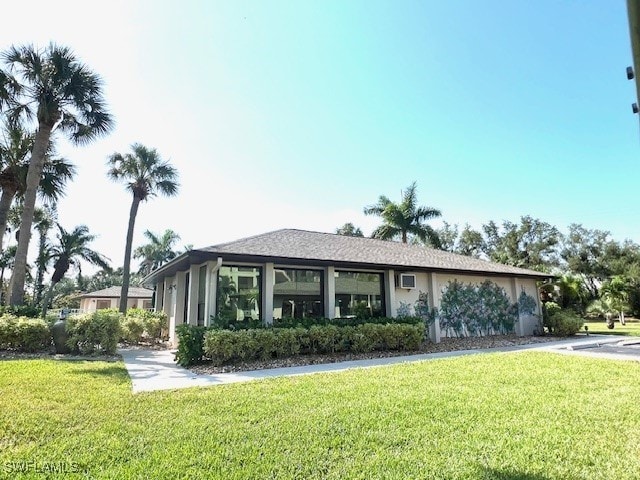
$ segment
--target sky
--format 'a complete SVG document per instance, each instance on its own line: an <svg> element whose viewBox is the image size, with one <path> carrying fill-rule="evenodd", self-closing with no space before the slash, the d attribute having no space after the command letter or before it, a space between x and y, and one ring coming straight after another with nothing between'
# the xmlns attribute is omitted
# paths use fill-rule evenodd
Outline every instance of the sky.
<svg viewBox="0 0 640 480"><path fill-rule="evenodd" d="M625 0L580 2L538 1L408 1L404 0L246 1L100 1L98 9L78 0L3 2L0 50L27 43L45 47L50 41L70 47L104 82L104 95L116 124L111 134L81 148L58 139L58 152L77 166L78 174L59 204L59 221L67 230L84 223L97 237L92 247L110 258L114 267L122 265L131 196L122 185L108 180L106 160L114 152L127 153L134 141L155 149L180 172L180 188L177 197L152 199L140 205L133 245L145 244L144 230L161 233L170 228L181 236L180 248L189 243L198 248L286 227L329 232L350 221L370 235L380 219L363 215L363 208L385 195L395 201L413 181L417 182L419 203L442 210L441 222L478 227L489 221L515 221L527 214L565 230L571 222L611 232L613 239L640 241L637 211L640 174L640 123L630 110L637 94L624 69L633 62Z"/></svg>

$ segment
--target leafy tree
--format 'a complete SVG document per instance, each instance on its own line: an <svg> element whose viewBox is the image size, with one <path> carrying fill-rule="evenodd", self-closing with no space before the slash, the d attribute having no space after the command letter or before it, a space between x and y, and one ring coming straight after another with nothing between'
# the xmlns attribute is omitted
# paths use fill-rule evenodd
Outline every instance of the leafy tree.
<svg viewBox="0 0 640 480"><path fill-rule="evenodd" d="M365 215L376 215L382 218L383 224L374 230L372 237L386 240L390 240L400 237L403 243L407 243L409 235L414 235L424 242L437 247L440 243L437 233L433 228L424 222L441 216L441 212L433 207L417 206L417 185L414 181L406 190L401 192L401 203L394 203L385 196L380 196L377 203L364 208Z"/></svg>
<svg viewBox="0 0 640 480"><path fill-rule="evenodd" d="M41 49L28 45L11 47L2 54L2 59L6 67L0 80L0 96L7 99L0 101L0 107L14 123L20 118L36 119L37 128L29 162L21 223L21 234L18 243L10 290L10 305L19 305L23 303L27 258L36 198L53 132L58 131L66 135L68 139L77 144L85 144L109 132L112 126L112 119L105 106L100 78L78 59L69 48L51 43L48 47Z"/></svg>
<svg viewBox="0 0 640 480"><path fill-rule="evenodd" d="M358 227L356 227L353 223L349 222L336 229L336 234L346 236L360 237L364 237L362 230Z"/></svg>
<svg viewBox="0 0 640 480"><path fill-rule="evenodd" d="M598 298L599 285L610 276L610 272L605 263L604 258L606 248L610 241L609 232L598 230L589 230L578 224L570 224L568 233L564 238L561 249L560 254L567 270L581 278L592 300Z"/></svg>
<svg viewBox="0 0 640 480"><path fill-rule="evenodd" d="M485 249L485 242L483 238L482 233L472 228L467 224L461 232L457 244L456 253L477 258L481 258Z"/></svg>
<svg viewBox="0 0 640 480"><path fill-rule="evenodd" d="M155 149L150 149L140 144L136 143L131 146L132 152L126 154L114 153L109 159L110 168L108 174L112 180L124 182L127 189L131 192L133 197L130 211L126 241L123 271L123 282L119 308L122 313L126 313L128 292L130 280L130 269L133 235L139 203L160 194L170 197L178 193L178 172L168 161L163 161Z"/></svg>
<svg viewBox="0 0 640 480"><path fill-rule="evenodd" d="M546 222L527 216L522 216L519 224L504 220L500 228L493 220L483 226L485 253L490 260L509 265L541 271L548 271L558 263L556 246L560 243L561 235L557 228Z"/></svg>
<svg viewBox="0 0 640 480"><path fill-rule="evenodd" d="M67 232L63 227L58 224L58 228L57 243L52 246L51 251L51 257L54 261L54 270L51 280L51 284L43 305L43 316L45 316L47 307L51 299L55 285L62 280L71 266L79 268L83 260L93 265L99 266L105 269L109 269L108 259L99 253L91 249L89 245L96 237L90 233L87 227L83 225L75 227L73 231Z"/></svg>
<svg viewBox="0 0 640 480"><path fill-rule="evenodd" d="M448 222L443 222L443 226L440 228L435 230L436 232L438 242L436 244L432 244L430 239L427 237L426 245L432 247L451 252L455 252L457 248L457 241L459 236L458 231L458 226L449 224Z"/></svg>
<svg viewBox="0 0 640 480"><path fill-rule="evenodd" d="M142 259L140 266L139 274L145 276L163 264L171 260L177 256L178 252L173 249L175 243L180 240L180 236L172 230L168 229L160 236L148 230L145 231L144 234L150 242L135 249L133 253L133 257Z"/></svg>

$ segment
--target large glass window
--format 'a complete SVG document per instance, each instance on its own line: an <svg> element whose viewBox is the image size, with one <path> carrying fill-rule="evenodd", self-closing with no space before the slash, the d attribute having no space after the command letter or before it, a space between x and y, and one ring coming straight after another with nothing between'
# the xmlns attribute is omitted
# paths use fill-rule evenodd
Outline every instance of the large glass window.
<svg viewBox="0 0 640 480"><path fill-rule="evenodd" d="M335 317L380 317L385 315L383 274L342 271L335 271Z"/></svg>
<svg viewBox="0 0 640 480"><path fill-rule="evenodd" d="M279 319L288 317L297 319L308 318L320 318L324 316L323 283L322 285L323 272L315 270L282 269L276 268L274 278L273 318Z"/></svg>
<svg viewBox="0 0 640 480"><path fill-rule="evenodd" d="M251 319L256 320L260 319L260 310L262 290L261 275L261 268L255 267L222 266L218 271L217 288L216 316L232 321L239 321Z"/></svg>
<svg viewBox="0 0 640 480"><path fill-rule="evenodd" d="M206 288L206 265L204 265L199 268L198 285L198 292L197 315L197 326L205 326L205 310Z"/></svg>

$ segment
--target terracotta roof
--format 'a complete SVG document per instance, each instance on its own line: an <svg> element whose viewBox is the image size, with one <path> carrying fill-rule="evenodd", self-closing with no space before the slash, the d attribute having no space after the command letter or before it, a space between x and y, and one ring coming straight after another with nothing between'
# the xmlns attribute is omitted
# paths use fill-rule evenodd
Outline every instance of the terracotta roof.
<svg viewBox="0 0 640 480"><path fill-rule="evenodd" d="M421 269L501 274L543 278L553 276L540 272L491 262L422 246L374 239L292 229L283 229L197 250L193 253L199 252L218 255L232 255L266 257L275 257L281 259L306 260L391 267L406 269Z"/></svg>
<svg viewBox="0 0 640 480"><path fill-rule="evenodd" d="M121 286L113 286L105 289L100 290L79 295L79 297L90 297L113 298L119 298L121 294ZM128 298L152 298L153 290L145 288L137 287L129 287L128 294Z"/></svg>

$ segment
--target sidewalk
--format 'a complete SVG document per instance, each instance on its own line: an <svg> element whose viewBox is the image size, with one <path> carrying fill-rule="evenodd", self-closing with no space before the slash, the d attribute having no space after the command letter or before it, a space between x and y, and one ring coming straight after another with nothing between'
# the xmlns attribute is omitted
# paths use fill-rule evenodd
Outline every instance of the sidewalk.
<svg viewBox="0 0 640 480"><path fill-rule="evenodd" d="M494 352L512 352L534 350L549 351L558 353L603 356L610 359L612 354L597 354L596 349L603 345L611 345L630 340L629 337L610 335L590 335L552 342L504 347L468 350L360 360L334 363L267 369L234 373L226 373L207 375L199 375L177 365L174 360L174 352L166 350L123 349L119 350L131 379L133 393L161 390L185 388L199 386L211 386L251 381L258 379L328 372L336 372L354 368L366 368L403 363ZM640 354L637 359L627 356L612 357L627 360L631 359L640 360Z"/></svg>

